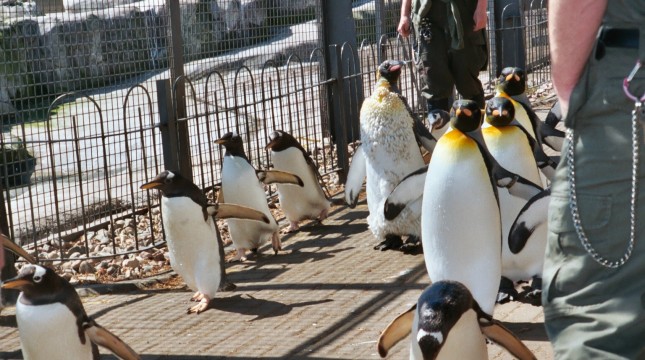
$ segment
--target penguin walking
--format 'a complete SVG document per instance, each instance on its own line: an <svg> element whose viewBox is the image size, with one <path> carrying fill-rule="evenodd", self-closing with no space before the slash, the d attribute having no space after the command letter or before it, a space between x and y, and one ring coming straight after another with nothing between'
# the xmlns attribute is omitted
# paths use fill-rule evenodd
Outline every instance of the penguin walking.
<svg viewBox="0 0 645 360"><path fill-rule="evenodd" d="M432 281L453 280L463 283L472 293L486 314L492 314L497 295L501 275L502 231L497 187L505 187L510 191L516 186L517 193L528 199L542 190L540 186L503 168L489 153L483 140L480 129L482 119L481 110L474 101L460 100L454 103L451 112L451 130L442 136L438 142L428 168L423 191L422 214L422 237L424 257L429 276Z"/></svg>
<svg viewBox="0 0 645 360"><path fill-rule="evenodd" d="M61 360L75 359L99 360L98 345L105 347L121 359L130 360L140 359L139 355L119 338L98 324L86 314L80 298L73 287L51 269L36 265L30 264L22 267L17 276L2 283L2 289L17 289L21 291L16 304L16 315L23 357L27 360Z"/></svg>
<svg viewBox="0 0 645 360"><path fill-rule="evenodd" d="M409 235L408 244L417 244L420 234L420 216L406 209L395 219L390 222L384 218L382 209L386 197L404 176L424 165L424 163L417 140L421 131L425 134L419 142L431 152L436 142L424 124L419 124L396 85L401 73L401 68L404 63L400 61L387 60L378 67L376 85L372 95L364 100L360 113L361 142L359 160L353 159L346 186L346 201L354 205L360 186L348 180L362 183L362 173L367 177L366 189L369 214L367 221L370 229L379 242L374 248L382 250L399 248L403 245L401 236ZM355 163L359 166L364 165L364 169L353 170ZM351 196L347 196L349 189Z"/></svg>
<svg viewBox="0 0 645 360"><path fill-rule="evenodd" d="M482 127L482 133L488 149L497 162L506 169L519 175L541 186L543 186L534 154L536 149L546 156L534 140L514 121L514 107L510 100L496 96L487 102L485 123ZM534 228L530 239L525 238L518 251L512 252L509 246L509 234L518 214L527 202L527 200L513 196L506 192L499 192L499 202L502 226L502 278L497 302L504 302L518 297L514 284L516 281L534 279L535 286L540 283L547 238L547 231L546 226ZM533 297L540 292L532 292Z"/></svg>
<svg viewBox="0 0 645 360"><path fill-rule="evenodd" d="M303 182L303 186L299 187L291 185L278 184L277 188L281 207L290 223L288 232L299 231L299 221L307 219L316 219L321 222L327 217L331 202L325 194L320 184L322 179L317 167L312 158L292 135L282 130L276 130L270 136L270 141L266 146L266 150L271 150L274 169L291 173L298 176Z"/></svg>
<svg viewBox="0 0 645 360"><path fill-rule="evenodd" d="M438 281L429 286L423 291L415 305L392 321L381 334L377 342L377 348L380 356L384 358L393 346L410 333L410 359L438 359L482 360L489 359L484 336L502 346L515 357L521 360L536 359L531 351L509 330L491 316L482 310L468 289L461 283L454 281Z"/></svg>
<svg viewBox="0 0 645 360"><path fill-rule="evenodd" d="M516 114L520 123L540 145L544 144L557 151L560 151L565 134L561 131L555 128L549 120L543 123L535 113L525 93L526 89L526 74L523 69L515 67L507 67L502 70L496 90L496 96L506 97L512 101L515 108Z"/></svg>
<svg viewBox="0 0 645 360"><path fill-rule="evenodd" d="M189 308L188 313L200 313L208 309L210 302L214 297L220 286L225 284L224 255L223 246L218 229L213 217L222 218L234 218L250 219L262 223L269 223L269 219L261 212L242 206L231 204L209 204L205 195L194 183L174 171L164 171L150 181L142 185L140 189L159 189L162 194L161 202L164 228L169 251L170 261L173 268L184 280L189 288L197 291L190 300L200 302Z"/></svg>
<svg viewBox="0 0 645 360"><path fill-rule="evenodd" d="M238 252L233 261L246 261L246 250L258 251L259 246L270 238L275 254L281 249L281 244L278 224L269 209L263 184L281 183L297 185L301 187L304 185L302 179L293 174L276 170L272 171L257 171L250 162L244 151L242 138L238 135L230 132L214 142L226 148L222 169L222 188L219 196L224 198L223 202L239 204L260 211L269 219L269 223L252 222L236 219L227 220L232 241Z"/></svg>

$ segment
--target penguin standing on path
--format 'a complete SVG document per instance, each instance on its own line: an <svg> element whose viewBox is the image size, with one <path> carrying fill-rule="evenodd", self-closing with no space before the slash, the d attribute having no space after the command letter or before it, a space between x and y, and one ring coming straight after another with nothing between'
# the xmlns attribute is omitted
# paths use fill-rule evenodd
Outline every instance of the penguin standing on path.
<svg viewBox="0 0 645 360"><path fill-rule="evenodd" d="M482 132L488 149L493 157L505 168L537 184L542 185L538 167L534 155L536 142L514 121L514 107L510 100L496 96L487 102L485 123L482 127ZM537 279L541 278L547 237L547 230L545 226L534 229L530 238L524 239L524 244L519 247L522 251L511 252L509 245L509 234L513 223L521 210L527 202L527 200L513 196L506 192L499 192L499 200L501 215L503 240L502 253L502 279L498 301L503 302L517 297L514 282L522 280ZM536 149L541 152L541 146ZM543 157L549 158L542 152ZM534 292L534 296L540 292Z"/></svg>
<svg viewBox="0 0 645 360"><path fill-rule="evenodd" d="M121 359L128 360L140 359L139 355L115 335L99 325L86 314L80 298L73 287L64 279L57 275L52 269L30 264L22 267L17 276L2 283L2 289L17 289L22 291L16 304L16 315L23 357L27 360L96 360L100 359L97 345L104 346Z"/></svg>
<svg viewBox="0 0 645 360"><path fill-rule="evenodd" d="M321 221L327 217L331 203L325 194L320 184L321 176L316 165L311 157L294 137L285 131L277 130L270 135L270 140L265 149L272 151L272 161L275 169L295 174L303 180L303 187L278 184L277 188L281 207L290 223L287 232L299 231L299 221L307 219L317 219Z"/></svg>
<svg viewBox="0 0 645 360"><path fill-rule="evenodd" d="M482 119L481 110L474 101L461 100L454 103L451 113L451 130L442 136L438 142L428 168L423 191L422 214L422 240L426 267L431 281L452 280L461 282L469 289L485 313L492 314L497 295L501 273L502 231L497 187L504 187L527 199L541 191L541 187L505 169L490 155L482 138L480 128Z"/></svg>
<svg viewBox="0 0 645 360"><path fill-rule="evenodd" d="M509 330L487 313L483 312L466 287L461 283L454 281L440 281L434 283L423 291L415 305L410 309L393 320L381 334L377 342L378 352L383 359L392 347L410 333L410 359L436 359L483 360L488 359L485 336L503 347L516 358L523 360L536 359L530 350Z"/></svg>
<svg viewBox="0 0 645 360"><path fill-rule="evenodd" d="M355 204L359 189L365 175L367 179L366 189L369 214L367 221L370 229L380 243L374 248L382 250L399 248L403 245L401 236L409 235L408 243L417 244L421 228L419 215L406 209L395 219L390 222L383 217L383 204L387 196L403 177L424 165L418 141L431 152L436 142L428 130L416 120L405 100L400 94L397 84L404 62L387 60L378 67L376 84L372 95L364 100L360 113L361 145L352 161L346 185L346 201L350 204ZM423 129L426 136L418 136ZM355 165L361 167L356 170Z"/></svg>
<svg viewBox="0 0 645 360"><path fill-rule="evenodd" d="M206 197L195 184L177 173L170 171L164 171L151 181L142 185L140 189L159 189L162 193L162 201L163 223L169 251L170 261L173 268L184 280L190 289L197 290L191 300L200 303L188 309L188 313L199 313L208 309L209 303L214 297L220 286L225 284L224 255L223 246L218 229L213 217L222 218L234 218L252 219L258 222L269 223L269 219L262 213L253 209L233 204L209 204Z"/></svg>
<svg viewBox="0 0 645 360"><path fill-rule="evenodd" d="M270 220L268 224L235 219L227 220L232 241L237 250L234 260L246 261L246 250L255 250L270 238L275 254L281 249L281 244L278 225L269 209L263 184L279 183L296 185L302 187L304 182L296 175L280 171L257 171L250 162L244 151L242 139L239 135L229 132L214 142L226 148L222 169L222 187L219 201L238 204L260 211Z"/></svg>

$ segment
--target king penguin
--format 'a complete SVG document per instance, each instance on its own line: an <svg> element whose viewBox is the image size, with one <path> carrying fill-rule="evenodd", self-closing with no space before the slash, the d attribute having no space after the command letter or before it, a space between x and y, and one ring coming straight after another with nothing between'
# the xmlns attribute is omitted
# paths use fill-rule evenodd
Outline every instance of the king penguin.
<svg viewBox="0 0 645 360"><path fill-rule="evenodd" d="M468 100L457 100L451 111L451 129L439 139L428 168L423 191L422 214L422 238L425 263L431 281L452 280L462 282L471 292L486 314L492 314L497 295L501 273L502 231L497 187L511 188L520 184L526 200L542 190L540 186L505 169L497 163L487 150L480 131L483 114L475 102Z"/></svg>
<svg viewBox="0 0 645 360"><path fill-rule="evenodd" d="M162 194L161 202L164 228L169 251L170 261L173 268L184 280L189 288L197 291L190 300L200 303L188 309L188 313L199 313L207 310L219 287L225 283L224 256L223 246L218 229L213 217L222 218L233 218L252 219L261 223L269 223L269 219L262 213L256 210L233 204L217 204L209 205L206 197L196 185L178 173L171 171L164 171L151 181L142 185L140 189L159 189Z"/></svg>
<svg viewBox="0 0 645 360"><path fill-rule="evenodd" d="M377 348L380 356L384 358L393 346L410 333L410 359L418 360L425 359L448 360L482 360L489 359L484 336L502 346L515 357L521 360L536 359L531 351L509 330L487 313L483 312L466 287L461 283L454 281L440 281L432 284L423 291L415 305L392 321L381 334L377 342Z"/></svg>
<svg viewBox="0 0 645 360"><path fill-rule="evenodd" d="M532 139L520 126L512 125L514 118L514 107L510 100L496 96L487 102L486 113L486 120L481 129L488 149L497 162L505 168L541 186L542 182L534 154L535 143L531 144ZM518 244L519 251L512 253L509 244L509 236L511 227L527 200L513 196L507 192L499 192L499 201L502 225L502 278L498 300L503 302L517 296L514 285L515 281L534 279L537 286L541 275L546 246L547 234L546 225L534 229L530 238L526 238L524 244Z"/></svg>
<svg viewBox="0 0 645 360"><path fill-rule="evenodd" d="M307 219L316 219L320 222L327 217L331 204L320 184L322 178L315 163L311 157L298 141L290 134L281 130L275 130L270 136L270 142L265 146L267 150L271 150L274 169L291 173L297 175L303 182L303 187L279 184L277 186L280 205L291 225L287 232L299 231L299 221Z"/></svg>
<svg viewBox="0 0 645 360"><path fill-rule="evenodd" d="M51 269L36 265L30 264L22 267L17 276L4 282L1 288L21 290L16 306L16 315L23 357L27 360L96 360L100 359L97 345L104 346L121 359L128 360L140 359L139 355L119 338L98 324L86 314L80 298L73 287Z"/></svg>
<svg viewBox="0 0 645 360"><path fill-rule="evenodd" d="M227 220L232 241L237 250L237 254L233 260L246 261L246 250L255 250L270 238L272 243L272 248L276 254L281 248L281 244L278 224L269 209L263 184L280 183L303 186L302 179L293 174L276 170L272 171L257 171L250 162L244 151L243 142L239 135L229 132L214 142L226 148L223 161L222 172L222 187L220 195L220 200L223 196L223 202L239 204L260 211L270 220L269 224L235 219Z"/></svg>
<svg viewBox="0 0 645 360"><path fill-rule="evenodd" d="M370 229L380 243L374 248L383 250L402 247L401 236L409 235L408 242L412 244L417 243L420 235L420 216L406 209L393 221L386 220L383 215L383 206L386 197L404 176L424 165L416 134L425 129L427 142L432 143L434 138L423 124L418 125L405 100L400 94L397 85L403 62L387 60L378 67L376 84L372 95L364 100L360 113L361 145L354 156L346 185L346 199L350 205L355 202L364 174L367 180L366 184L367 202L369 210L368 223ZM423 146L433 148L434 144ZM355 165L362 168L355 171Z"/></svg>

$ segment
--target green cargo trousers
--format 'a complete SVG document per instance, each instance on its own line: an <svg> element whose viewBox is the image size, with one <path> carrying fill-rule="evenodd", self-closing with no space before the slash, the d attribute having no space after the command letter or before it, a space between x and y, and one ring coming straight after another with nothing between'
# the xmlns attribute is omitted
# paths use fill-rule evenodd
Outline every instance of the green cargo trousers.
<svg viewBox="0 0 645 360"><path fill-rule="evenodd" d="M612 269L599 265L584 248L575 230L570 207L570 193L567 179L568 141L564 144L562 157L553 182L549 216L549 231L543 277L543 302L546 328L557 359L645 359L645 144L640 123L640 162L637 193L635 245L632 257L622 267ZM625 253L630 237L630 207L632 168L632 113L634 102L627 99L622 89L622 81L633 68L638 55L638 50L606 47L602 56L592 56L570 99L570 108L565 120L566 127L574 129L575 179L578 206L582 226L592 246L601 255L610 260L618 260ZM645 90L645 69L641 69L629 88L640 97Z"/></svg>

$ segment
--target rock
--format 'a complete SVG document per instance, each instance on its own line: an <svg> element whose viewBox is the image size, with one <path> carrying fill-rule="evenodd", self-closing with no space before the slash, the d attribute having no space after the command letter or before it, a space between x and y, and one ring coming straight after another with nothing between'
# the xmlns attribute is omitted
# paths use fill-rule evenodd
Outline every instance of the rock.
<svg viewBox="0 0 645 360"><path fill-rule="evenodd" d="M139 253L139 257L142 259L149 260L153 259L153 257L151 253L147 251L141 251L143 252Z"/></svg>
<svg viewBox="0 0 645 360"><path fill-rule="evenodd" d="M120 219L115 222L114 227L116 229L122 229L125 225L125 220L121 219Z"/></svg>
<svg viewBox="0 0 645 360"><path fill-rule="evenodd" d="M47 254L46 258L50 260L56 259L60 257L60 253L57 251L52 251L48 253Z"/></svg>
<svg viewBox="0 0 645 360"><path fill-rule="evenodd" d="M140 264L138 260L136 259L127 259L123 261L122 266L128 268L135 268L139 266Z"/></svg>
<svg viewBox="0 0 645 360"><path fill-rule="evenodd" d="M74 252L72 253L67 257L70 259L74 259L79 258L81 254L78 252Z"/></svg>
<svg viewBox="0 0 645 360"><path fill-rule="evenodd" d="M104 229L99 229L101 230L98 230L94 237L94 240L98 241L100 245L106 245L111 243L110 239L108 235L108 231Z"/></svg>
<svg viewBox="0 0 645 360"><path fill-rule="evenodd" d="M102 260L99 265L99 268L106 269L108 269L110 265L110 261L108 260Z"/></svg>
<svg viewBox="0 0 645 360"><path fill-rule="evenodd" d="M118 274L119 270L119 269L118 265L111 265L107 270L107 274L111 276L116 276Z"/></svg>
<svg viewBox="0 0 645 360"><path fill-rule="evenodd" d="M82 261L80 264L79 269L78 271L82 274L92 274L96 272L95 268L87 261Z"/></svg>
<svg viewBox="0 0 645 360"><path fill-rule="evenodd" d="M80 266L83 261L81 260L76 260L72 262L71 261L71 266L74 271L79 272L79 270Z"/></svg>
<svg viewBox="0 0 645 360"><path fill-rule="evenodd" d="M64 272L66 273L61 274L61 278L62 277L69 282L70 282L73 276L73 274L68 272Z"/></svg>

